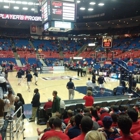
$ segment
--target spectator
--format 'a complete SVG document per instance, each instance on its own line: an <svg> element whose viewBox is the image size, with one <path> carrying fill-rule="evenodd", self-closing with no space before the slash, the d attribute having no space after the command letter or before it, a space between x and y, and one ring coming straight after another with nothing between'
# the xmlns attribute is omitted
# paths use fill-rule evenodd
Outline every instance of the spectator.
<svg viewBox="0 0 140 140"><path fill-rule="evenodd" d="M1 98L0 100L0 129L1 129L4 123L4 102Z"/></svg>
<svg viewBox="0 0 140 140"><path fill-rule="evenodd" d="M64 119L64 123L67 125L69 123L70 119L73 115L73 114L72 110L68 110L67 113L68 118Z"/></svg>
<svg viewBox="0 0 140 140"><path fill-rule="evenodd" d="M68 130L67 136L68 135L70 139L72 139L80 135L81 133L81 131L79 127L80 124L83 116L81 114L77 114L75 117L75 126L74 126Z"/></svg>
<svg viewBox="0 0 140 140"><path fill-rule="evenodd" d="M10 101L10 113L9 111L10 114L8 115L11 115L11 110L13 110L14 112L15 108L14 104L15 102L15 95L14 97L13 93L11 89L9 89L8 94L7 96L9 101Z"/></svg>
<svg viewBox="0 0 140 140"><path fill-rule="evenodd" d="M37 131L38 135L39 135L46 132L50 130L53 130L53 122L55 118L56 117L51 117L47 123L47 128L42 131L38 128L37 127Z"/></svg>
<svg viewBox="0 0 140 140"><path fill-rule="evenodd" d="M98 115L98 113L96 109L92 107L91 110L91 114L93 118L94 116L95 120L96 121L100 120L100 119Z"/></svg>
<svg viewBox="0 0 140 140"><path fill-rule="evenodd" d="M132 121L129 117L125 115L121 115L120 117L119 115L118 122L118 126L120 129L122 133L122 137L115 139L116 140L140 140L140 135L138 134L131 134L130 132L132 125Z"/></svg>
<svg viewBox="0 0 140 140"><path fill-rule="evenodd" d="M20 101L21 101L24 106L25 102L23 98L21 93L17 93L17 97L18 96Z"/></svg>
<svg viewBox="0 0 140 140"><path fill-rule="evenodd" d="M106 135L108 140L109 139L114 139L120 136L119 132L118 131L115 127L113 128L114 127L110 127L112 126L112 122L113 122L111 117L109 116L105 116L102 121L103 123L103 127L98 129L100 131L104 132Z"/></svg>
<svg viewBox="0 0 140 140"><path fill-rule="evenodd" d="M5 78L1 75L0 76L0 86L2 89L4 94L5 93L7 92L7 83L5 82L7 82Z"/></svg>
<svg viewBox="0 0 140 140"><path fill-rule="evenodd" d="M53 91L52 95L53 93L53 98L52 111L52 116L55 116L56 112L60 112L60 100L61 100L57 95L57 91Z"/></svg>
<svg viewBox="0 0 140 140"><path fill-rule="evenodd" d="M24 119L24 115L23 114L21 119L21 115L23 112L23 105L18 96L16 96L15 99L15 105L14 103L15 107L15 113L21 106L21 110L18 111L17 114L18 121L17 126L18 129L22 130L22 125L20 125L22 120L23 117Z"/></svg>
<svg viewBox="0 0 140 140"><path fill-rule="evenodd" d="M52 139L57 138L61 140L70 140L68 136L61 131L61 127L62 123L61 119L57 118L55 118L53 122L53 130L52 130L45 132L41 139L42 140L46 140L50 138L54 138Z"/></svg>
<svg viewBox="0 0 140 140"><path fill-rule="evenodd" d="M68 132L68 130L74 126L74 121L75 117L73 115L70 119L70 120L64 132L66 135Z"/></svg>
<svg viewBox="0 0 140 140"><path fill-rule="evenodd" d="M90 108L93 106L94 100L93 95L92 97L92 93L89 89L87 92L87 95L83 97L83 100L85 100L85 107Z"/></svg>
<svg viewBox="0 0 140 140"><path fill-rule="evenodd" d="M82 132L81 133L80 135L72 139L73 140L84 140L85 136L88 131L92 130L93 124L93 122L91 118L87 116L84 116L81 121L80 127Z"/></svg>
<svg viewBox="0 0 140 140"><path fill-rule="evenodd" d="M36 88L34 91L34 95L31 102L32 106L32 116L33 117L29 118L29 122L34 122L35 120L36 114L38 109L40 105L40 97L39 90Z"/></svg>
<svg viewBox="0 0 140 140"><path fill-rule="evenodd" d="M129 116L132 120L132 122L131 133L135 134L133 133L140 133L140 120L138 120L138 113L135 109L131 108L127 110L128 117Z"/></svg>
<svg viewBox="0 0 140 140"><path fill-rule="evenodd" d="M60 107L61 109L65 109L65 104L64 100L60 100Z"/></svg>
<svg viewBox="0 0 140 140"><path fill-rule="evenodd" d="M52 108L52 103L53 103L51 99L49 97L48 102L47 101L44 105L44 110L47 110L48 108Z"/></svg>
<svg viewBox="0 0 140 140"><path fill-rule="evenodd" d="M117 122L119 115L115 113L111 114L111 117L113 122L112 123L112 127L118 127Z"/></svg>
<svg viewBox="0 0 140 140"><path fill-rule="evenodd" d="M4 94L4 100L3 98L4 104L4 119L6 116L10 116L10 102L8 98L7 99L7 94Z"/></svg>
<svg viewBox="0 0 140 140"><path fill-rule="evenodd" d="M106 140L106 139L103 133L101 132L95 131L91 130L93 131L90 131L86 134L85 139L86 140Z"/></svg>
<svg viewBox="0 0 140 140"><path fill-rule="evenodd" d="M124 95L125 91L125 89L122 85L121 83L116 89L116 95Z"/></svg>
<svg viewBox="0 0 140 140"><path fill-rule="evenodd" d="M75 99L74 98L74 83L72 82L72 78L70 78L70 80L67 84L67 88L69 92L69 100Z"/></svg>

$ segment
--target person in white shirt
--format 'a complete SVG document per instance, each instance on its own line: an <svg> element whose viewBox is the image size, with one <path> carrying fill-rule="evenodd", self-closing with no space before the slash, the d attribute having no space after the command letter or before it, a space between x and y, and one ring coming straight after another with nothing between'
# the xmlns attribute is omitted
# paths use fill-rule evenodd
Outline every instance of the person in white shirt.
<svg viewBox="0 0 140 140"><path fill-rule="evenodd" d="M0 86L2 89L4 94L5 93L7 92L7 83L5 82L7 82L5 78L1 75L0 76Z"/></svg>
<svg viewBox="0 0 140 140"><path fill-rule="evenodd" d="M65 108L65 104L64 100L60 100L60 108L66 109Z"/></svg>
<svg viewBox="0 0 140 140"><path fill-rule="evenodd" d="M91 80L90 79L89 77L87 83L86 81L87 90L92 90L93 88L93 84Z"/></svg>
<svg viewBox="0 0 140 140"><path fill-rule="evenodd" d="M7 96L7 94L4 94L4 99L3 100L5 105L4 106L4 119L6 116L10 116L10 102Z"/></svg>

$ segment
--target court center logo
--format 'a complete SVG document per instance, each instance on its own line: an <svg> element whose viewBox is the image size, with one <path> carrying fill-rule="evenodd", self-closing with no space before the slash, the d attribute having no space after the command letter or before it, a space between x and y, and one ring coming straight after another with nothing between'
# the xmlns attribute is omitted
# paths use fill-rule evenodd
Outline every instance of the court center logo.
<svg viewBox="0 0 140 140"><path fill-rule="evenodd" d="M60 76L56 77L42 77L43 80L70 80L68 79L72 78L72 80L81 80L79 78L70 76Z"/></svg>

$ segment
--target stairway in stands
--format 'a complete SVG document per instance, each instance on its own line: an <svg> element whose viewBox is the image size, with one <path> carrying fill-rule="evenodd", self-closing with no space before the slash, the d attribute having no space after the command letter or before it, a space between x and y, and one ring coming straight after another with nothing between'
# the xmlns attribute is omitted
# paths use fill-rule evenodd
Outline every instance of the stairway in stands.
<svg viewBox="0 0 140 140"><path fill-rule="evenodd" d="M44 59L39 58L41 59L39 59L43 66L46 67L47 66L43 60ZM32 42L30 40L29 43L31 46L31 47L35 49L35 48ZM39 55L38 51L36 51L36 56Z"/></svg>
<svg viewBox="0 0 140 140"><path fill-rule="evenodd" d="M10 41L12 46L12 50L14 54L16 62L19 67L22 67L22 64L18 55L16 51L16 47L14 41L11 39Z"/></svg>

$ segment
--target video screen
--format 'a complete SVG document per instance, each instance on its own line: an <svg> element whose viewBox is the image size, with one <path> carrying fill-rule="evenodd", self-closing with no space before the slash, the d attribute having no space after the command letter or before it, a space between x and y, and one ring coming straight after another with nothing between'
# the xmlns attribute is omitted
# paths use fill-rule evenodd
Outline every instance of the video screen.
<svg viewBox="0 0 140 140"><path fill-rule="evenodd" d="M75 21L75 4L74 2L70 2L56 1L52 1L52 15L51 13L52 20L58 20L71 21Z"/></svg>

